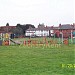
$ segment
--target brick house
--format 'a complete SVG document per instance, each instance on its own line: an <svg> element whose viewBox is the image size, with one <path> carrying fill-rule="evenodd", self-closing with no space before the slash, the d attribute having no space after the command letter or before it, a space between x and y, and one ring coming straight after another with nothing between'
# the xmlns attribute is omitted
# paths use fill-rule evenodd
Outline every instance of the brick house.
<svg viewBox="0 0 75 75"><path fill-rule="evenodd" d="M58 27L54 27L54 32L56 35L56 37L59 37L61 32L63 33L63 37L66 38L71 37L71 31L74 32L75 30L75 24L71 25L73 24L69 25L71 24L63 24L62 26L60 23Z"/></svg>
<svg viewBox="0 0 75 75"><path fill-rule="evenodd" d="M0 33L12 33L12 29L16 28L16 26L1 26L0 29Z"/></svg>

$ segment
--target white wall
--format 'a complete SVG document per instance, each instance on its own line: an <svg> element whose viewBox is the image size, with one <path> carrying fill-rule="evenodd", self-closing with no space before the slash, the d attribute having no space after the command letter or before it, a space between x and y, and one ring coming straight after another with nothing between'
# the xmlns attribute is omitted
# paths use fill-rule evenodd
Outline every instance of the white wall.
<svg viewBox="0 0 75 75"><path fill-rule="evenodd" d="M30 36L35 35L35 31L26 31L25 37L26 36Z"/></svg>
<svg viewBox="0 0 75 75"><path fill-rule="evenodd" d="M49 36L49 29L48 31L46 30L40 31L42 30L37 30L35 31L26 31L26 34L24 35L29 36L35 35L38 36ZM50 29L50 33L53 33L55 31L51 30ZM50 35L53 36L53 34Z"/></svg>
<svg viewBox="0 0 75 75"><path fill-rule="evenodd" d="M54 36L54 30L50 30L51 36Z"/></svg>
<svg viewBox="0 0 75 75"><path fill-rule="evenodd" d="M43 31L45 30L41 31L42 30L38 31L35 32L36 36L49 36L49 31Z"/></svg>

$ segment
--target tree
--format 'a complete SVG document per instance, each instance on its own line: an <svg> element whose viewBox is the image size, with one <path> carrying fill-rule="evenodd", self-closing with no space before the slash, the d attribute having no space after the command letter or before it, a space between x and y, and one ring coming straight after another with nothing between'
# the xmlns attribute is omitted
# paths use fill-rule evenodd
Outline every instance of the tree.
<svg viewBox="0 0 75 75"><path fill-rule="evenodd" d="M7 23L6 26L9 26L9 23Z"/></svg>
<svg viewBox="0 0 75 75"><path fill-rule="evenodd" d="M19 35L25 35L26 30L29 29L29 27L34 28L35 28L35 26L31 24L24 24L26 25L17 24L15 29L12 30L13 33Z"/></svg>
<svg viewBox="0 0 75 75"><path fill-rule="evenodd" d="M23 33L23 32L22 28L18 27L14 29L11 31L15 34L22 35Z"/></svg>
<svg viewBox="0 0 75 75"><path fill-rule="evenodd" d="M31 24L24 24L26 25L17 24L16 29L18 27L22 28L23 32L24 35L27 29L29 29L29 27L34 28L35 28L35 26Z"/></svg>

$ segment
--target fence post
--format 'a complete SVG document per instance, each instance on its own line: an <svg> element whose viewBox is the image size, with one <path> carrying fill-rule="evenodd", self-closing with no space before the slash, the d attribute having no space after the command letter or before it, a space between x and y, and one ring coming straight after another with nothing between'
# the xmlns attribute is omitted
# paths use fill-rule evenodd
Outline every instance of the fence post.
<svg viewBox="0 0 75 75"><path fill-rule="evenodd" d="M71 31L71 45L73 42L72 30Z"/></svg>

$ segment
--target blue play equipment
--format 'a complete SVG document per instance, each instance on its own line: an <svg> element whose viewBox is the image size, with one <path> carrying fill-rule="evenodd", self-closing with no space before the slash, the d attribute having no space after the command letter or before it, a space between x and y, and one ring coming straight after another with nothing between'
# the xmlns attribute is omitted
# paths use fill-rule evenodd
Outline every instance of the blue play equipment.
<svg viewBox="0 0 75 75"><path fill-rule="evenodd" d="M72 31L73 38L73 42L75 45L75 30L73 33Z"/></svg>
<svg viewBox="0 0 75 75"><path fill-rule="evenodd" d="M0 45L2 45L2 34L0 34Z"/></svg>

